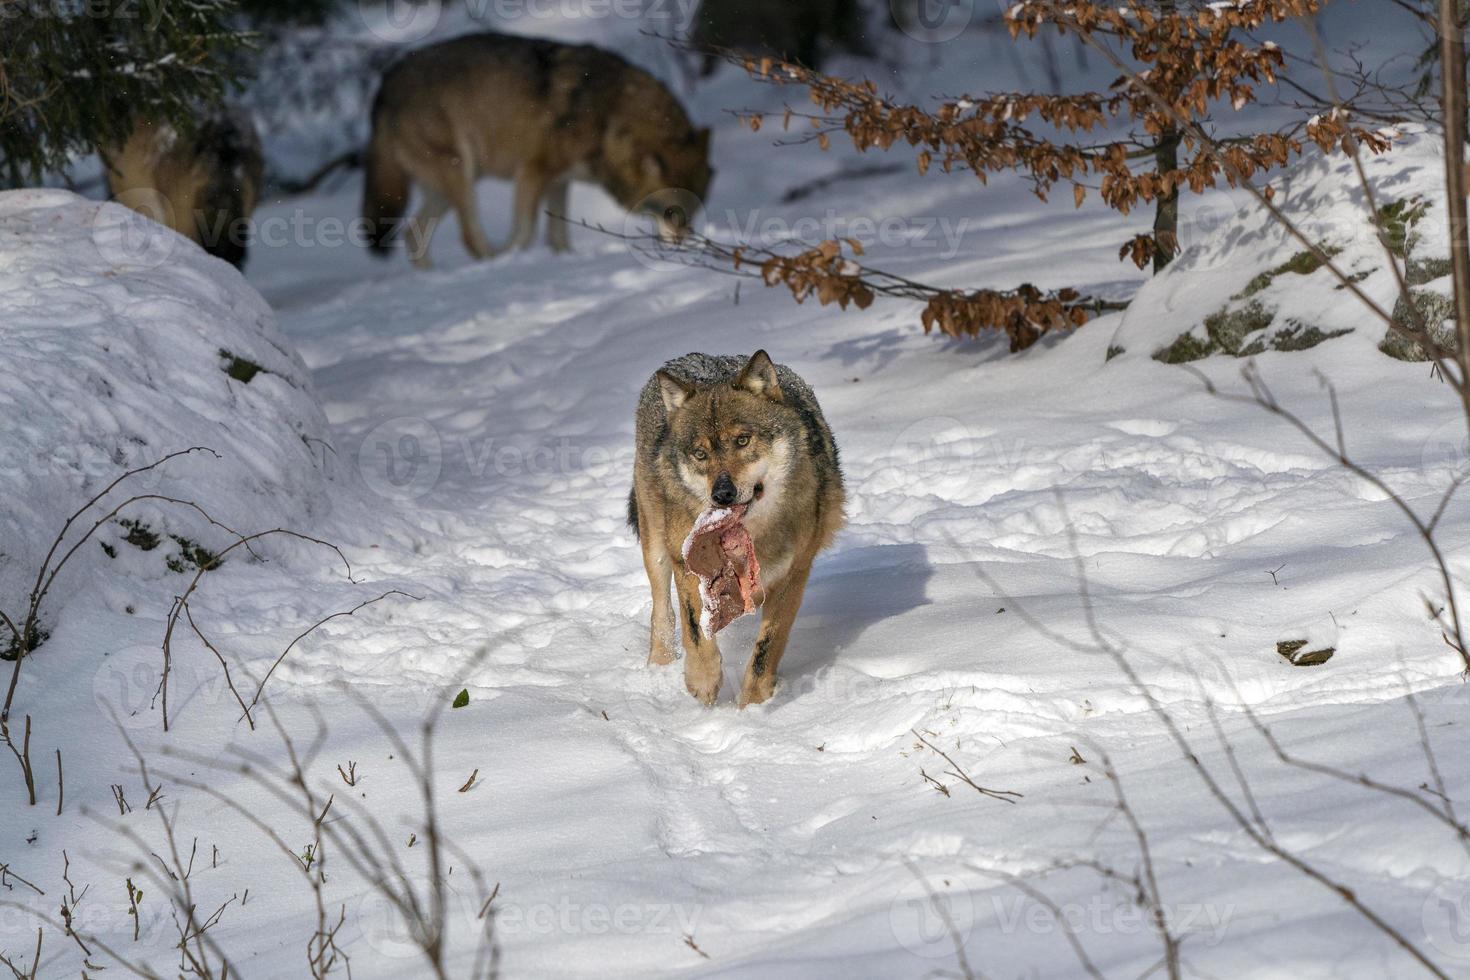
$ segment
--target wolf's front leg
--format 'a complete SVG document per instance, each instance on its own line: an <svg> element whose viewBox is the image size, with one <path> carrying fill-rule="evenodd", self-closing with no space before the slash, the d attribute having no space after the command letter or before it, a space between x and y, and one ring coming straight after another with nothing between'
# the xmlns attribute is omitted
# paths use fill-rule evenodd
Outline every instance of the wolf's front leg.
<svg viewBox="0 0 1470 980"><path fill-rule="evenodd" d="M671 579L674 567L670 557L653 535L646 533L643 545L643 556L652 594L652 610L650 624L650 650L648 663L654 665L668 665L675 659L676 627L671 598Z"/></svg>
<svg viewBox="0 0 1470 980"><path fill-rule="evenodd" d="M797 559L790 571L772 590L763 603L761 628L750 660L747 666L737 704L740 708L765 702L773 695L777 677L777 671L788 641L794 620L801 604L813 556L808 555Z"/></svg>
<svg viewBox="0 0 1470 980"><path fill-rule="evenodd" d="M698 591L698 577L689 572L681 564L675 570L685 652L685 675L686 687L695 699L708 706L715 702L722 680L722 663L720 651L714 638L705 636L701 626L702 606Z"/></svg>

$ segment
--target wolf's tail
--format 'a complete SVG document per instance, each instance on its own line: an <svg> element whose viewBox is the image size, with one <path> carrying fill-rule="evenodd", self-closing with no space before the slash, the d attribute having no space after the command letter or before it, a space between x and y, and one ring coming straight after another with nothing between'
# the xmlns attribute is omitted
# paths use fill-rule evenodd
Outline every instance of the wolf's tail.
<svg viewBox="0 0 1470 980"><path fill-rule="evenodd" d="M636 487L629 494L627 508L627 524L633 532L636 538L641 539L641 532L639 524L639 519L636 492Z"/></svg>
<svg viewBox="0 0 1470 980"><path fill-rule="evenodd" d="M379 107L375 106L371 139L366 153L363 215L370 248L374 253L386 255L390 251L393 240L406 212L410 190L410 176L393 151L393 136Z"/></svg>

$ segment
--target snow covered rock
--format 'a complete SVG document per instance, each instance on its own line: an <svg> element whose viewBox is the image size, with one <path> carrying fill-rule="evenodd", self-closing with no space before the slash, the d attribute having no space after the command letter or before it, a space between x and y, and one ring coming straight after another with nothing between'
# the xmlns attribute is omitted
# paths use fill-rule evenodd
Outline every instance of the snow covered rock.
<svg viewBox="0 0 1470 980"><path fill-rule="evenodd" d="M0 517L0 607L19 615L43 556L68 515L126 471L189 447L209 447L220 456L195 452L131 481L108 498L119 502L134 494L154 494L196 501L219 521L244 533L282 526L308 530L329 507L327 424L302 361L278 332L271 309L235 270L173 233L115 204L102 205L59 190L24 190L0 194L0 410L0 492L6 502ZM105 567L178 591L179 572L191 570L233 539L182 507L150 500L130 507L100 530L67 568L68 579ZM77 528L83 530L106 511L95 511Z"/></svg>
<svg viewBox="0 0 1470 980"><path fill-rule="evenodd" d="M1405 360L1423 360L1423 351L1394 334L1295 237L1244 191L1232 194L1244 206L1139 290L1109 347L1109 357L1151 357L1166 363L1184 363L1220 353L1240 357L1303 350L1340 337ZM1450 315L1443 158L1437 134L1411 131L1399 137L1390 153L1362 158L1382 219L1375 225L1350 156L1312 154L1273 182L1276 204L1362 291L1383 309L1393 311L1401 301L1396 278L1387 264L1385 242L1395 253L1421 312L1449 339L1454 329L1444 323Z"/></svg>

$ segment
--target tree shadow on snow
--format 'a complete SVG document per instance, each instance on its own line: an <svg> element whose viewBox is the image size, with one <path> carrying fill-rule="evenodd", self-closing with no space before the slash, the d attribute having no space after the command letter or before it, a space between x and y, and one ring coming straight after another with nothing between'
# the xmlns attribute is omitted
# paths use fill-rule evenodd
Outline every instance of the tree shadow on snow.
<svg viewBox="0 0 1470 980"><path fill-rule="evenodd" d="M925 338L920 329L902 328L856 337L833 344L822 359L837 359L846 367L863 367L873 374L879 373L907 351L911 354L908 345L916 335L933 349L939 358L954 358L955 367L971 367L979 364L1000 361L1016 356L1010 349L1009 340L1000 330L986 330L977 336L960 338L932 334ZM1041 336L1032 349L1042 350L1054 347L1070 335L1071 331L1058 331Z"/></svg>

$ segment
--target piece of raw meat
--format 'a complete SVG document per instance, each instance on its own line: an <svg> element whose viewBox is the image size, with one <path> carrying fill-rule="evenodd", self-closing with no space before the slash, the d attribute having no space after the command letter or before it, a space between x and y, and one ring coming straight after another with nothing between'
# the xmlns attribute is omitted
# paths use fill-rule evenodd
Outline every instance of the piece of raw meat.
<svg viewBox="0 0 1470 980"><path fill-rule="evenodd" d="M711 638L735 619L752 612L757 608L760 570L752 538L743 522L746 504L725 508L711 508L700 515L683 545L682 552L686 569L700 578L699 591L703 608L700 622L701 632Z"/></svg>

